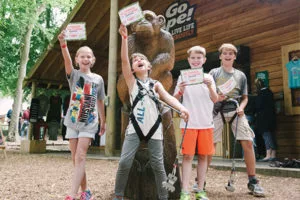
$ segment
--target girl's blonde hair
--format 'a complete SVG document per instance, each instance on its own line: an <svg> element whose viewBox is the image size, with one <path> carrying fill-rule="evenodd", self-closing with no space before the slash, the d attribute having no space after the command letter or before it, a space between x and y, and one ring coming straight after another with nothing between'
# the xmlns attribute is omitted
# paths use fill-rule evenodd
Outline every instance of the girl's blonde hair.
<svg viewBox="0 0 300 200"><path fill-rule="evenodd" d="M94 60L91 67L93 67L95 63L96 59L93 52L91 48L87 46L83 46L79 48L76 53L75 58L81 53L83 52L87 52L91 53ZM78 68L78 63L76 62L76 58L75 60L76 65Z"/></svg>
<svg viewBox="0 0 300 200"><path fill-rule="evenodd" d="M90 52L91 53L93 57L95 57L93 52L91 48L87 46L83 46L79 48L76 53L76 57L77 57L79 53L84 52Z"/></svg>
<svg viewBox="0 0 300 200"><path fill-rule="evenodd" d="M264 81L260 78L256 78L255 80L255 84L258 91L260 91L263 87L264 89L265 85Z"/></svg>
<svg viewBox="0 0 300 200"><path fill-rule="evenodd" d="M222 53L223 49L231 50L234 51L235 55L237 55L238 50L237 49L233 44L227 43L223 43L225 44L222 44L220 48L218 50L220 54Z"/></svg>

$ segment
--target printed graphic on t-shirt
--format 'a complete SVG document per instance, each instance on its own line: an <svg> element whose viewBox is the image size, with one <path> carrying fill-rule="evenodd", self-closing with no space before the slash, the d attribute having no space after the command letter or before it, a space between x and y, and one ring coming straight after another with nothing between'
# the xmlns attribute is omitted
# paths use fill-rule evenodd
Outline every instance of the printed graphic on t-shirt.
<svg viewBox="0 0 300 200"><path fill-rule="evenodd" d="M296 60L298 61L290 61L290 62L286 64L286 66L288 70L288 80L290 81L288 81L290 89L291 88L300 88L300 60Z"/></svg>
<svg viewBox="0 0 300 200"><path fill-rule="evenodd" d="M137 107L136 116L137 121L141 123L142 124L144 124L145 112L146 109L144 105L144 96L141 100L141 103L139 107Z"/></svg>
<svg viewBox="0 0 300 200"><path fill-rule="evenodd" d="M222 94L227 94L235 88L237 84L234 78L235 77L232 77L229 79L224 83L218 86L218 88Z"/></svg>
<svg viewBox="0 0 300 200"><path fill-rule="evenodd" d="M85 81L84 77L80 77L77 83L73 94L72 95L70 106L70 111L71 121L74 123L79 122L83 122L86 124L88 124L94 121L97 115L96 116L96 111L95 107L96 103L96 97L97 93L96 92L97 84L96 84L92 82Z"/></svg>

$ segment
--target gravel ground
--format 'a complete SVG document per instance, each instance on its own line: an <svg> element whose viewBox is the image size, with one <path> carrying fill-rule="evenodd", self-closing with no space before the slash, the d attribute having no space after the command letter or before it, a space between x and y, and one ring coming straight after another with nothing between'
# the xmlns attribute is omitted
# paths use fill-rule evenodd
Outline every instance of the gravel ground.
<svg viewBox="0 0 300 200"><path fill-rule="evenodd" d="M63 154L59 155L39 154L24 154L8 152L8 159L4 160L0 151L0 178L1 182L0 193L0 199L7 200L59 200L63 200L70 188L70 183L72 171L72 165L70 157ZM114 161L88 159L86 168L88 180L88 184L96 200L107 200L112 199L115 178L118 162ZM229 177L229 171L221 171L210 168L207 177L207 186L208 196L211 200L216 199L237 199L242 200L257 199L249 194L246 186L247 182L246 174L241 172L237 172L238 177L236 185L236 191L233 193L227 192L224 187ZM258 175L267 195L265 199L287 199L296 200L300 199L300 179L294 178L286 178L271 176ZM196 173L195 168L193 170L193 175L191 179L191 186Z"/></svg>

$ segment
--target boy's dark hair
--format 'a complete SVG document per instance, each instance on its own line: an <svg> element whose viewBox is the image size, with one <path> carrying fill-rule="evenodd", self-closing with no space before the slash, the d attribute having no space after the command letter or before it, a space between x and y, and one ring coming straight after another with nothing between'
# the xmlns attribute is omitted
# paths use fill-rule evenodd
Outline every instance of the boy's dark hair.
<svg viewBox="0 0 300 200"><path fill-rule="evenodd" d="M140 57L144 59L149 63L150 69L148 72L149 72L148 74L149 76L149 74L151 70L152 66L150 62L147 57L143 54L139 53L133 53L130 58L130 65L132 69L132 60L136 57Z"/></svg>

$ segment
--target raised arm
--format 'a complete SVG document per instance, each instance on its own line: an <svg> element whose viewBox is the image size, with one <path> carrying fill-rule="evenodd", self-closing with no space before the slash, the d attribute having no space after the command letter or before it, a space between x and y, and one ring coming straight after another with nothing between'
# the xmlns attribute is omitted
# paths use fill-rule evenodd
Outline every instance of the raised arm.
<svg viewBox="0 0 300 200"><path fill-rule="evenodd" d="M131 69L130 62L128 55L128 42L127 37L128 39L128 33L127 29L125 25L121 24L119 30L119 32L122 38L121 49L121 54L122 68L122 72L126 83L129 89L129 93L132 90L135 79Z"/></svg>
<svg viewBox="0 0 300 200"><path fill-rule="evenodd" d="M63 30L58 36L58 41L59 39L61 49L63 56L64 60L65 70L67 75L70 75L73 69L73 65L71 57L67 46L67 42L65 40L65 30Z"/></svg>

